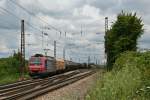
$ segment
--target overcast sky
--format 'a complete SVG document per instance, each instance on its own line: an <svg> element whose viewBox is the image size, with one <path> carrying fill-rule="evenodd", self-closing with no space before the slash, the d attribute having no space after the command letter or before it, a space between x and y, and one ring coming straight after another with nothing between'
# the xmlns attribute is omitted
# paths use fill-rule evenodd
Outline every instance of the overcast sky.
<svg viewBox="0 0 150 100"><path fill-rule="evenodd" d="M123 10L129 12L137 12L137 15L143 19L144 26L145 32L139 40L140 41L138 47L141 48L150 48L150 34L149 36L150 28L150 10L149 12L150 6L150 0L105 0L107 1L101 0L0 0L0 45L1 43L0 50L0 57L6 57L12 54L13 50L18 50L20 47L20 20L23 19L25 20L26 45L26 55L27 58L32 55L36 53L44 53L42 49L51 49L48 51L48 55L52 56L54 55L53 50L54 40L58 41L57 42L57 58L63 58L63 48L67 49L66 50L66 59L71 59L75 61L86 62L89 55L91 58L91 62L97 59L100 64L104 61L104 19L107 15L109 19L109 28L116 19L117 14ZM44 41L42 46L42 31L49 35L44 35L43 39ZM80 33L82 29L82 34ZM27 44L32 44L28 46ZM66 36L65 34L66 31Z"/></svg>

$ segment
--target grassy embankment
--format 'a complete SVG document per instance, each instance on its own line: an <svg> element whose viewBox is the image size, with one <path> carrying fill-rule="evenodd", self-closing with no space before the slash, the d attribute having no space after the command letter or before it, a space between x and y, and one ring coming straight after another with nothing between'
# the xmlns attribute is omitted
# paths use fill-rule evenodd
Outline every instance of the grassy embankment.
<svg viewBox="0 0 150 100"><path fill-rule="evenodd" d="M0 61L0 84L5 84L13 82L18 81L20 76L19 69L19 61L13 57L8 57L10 58L1 58ZM29 77L27 73L25 73L25 76L26 78Z"/></svg>
<svg viewBox="0 0 150 100"><path fill-rule="evenodd" d="M125 52L127 53L123 53L116 61L111 72L106 72L103 77L101 77L98 79L97 80L95 86L90 90L88 95L86 96L86 100L149 100L150 96L150 52L141 53L131 52Z"/></svg>

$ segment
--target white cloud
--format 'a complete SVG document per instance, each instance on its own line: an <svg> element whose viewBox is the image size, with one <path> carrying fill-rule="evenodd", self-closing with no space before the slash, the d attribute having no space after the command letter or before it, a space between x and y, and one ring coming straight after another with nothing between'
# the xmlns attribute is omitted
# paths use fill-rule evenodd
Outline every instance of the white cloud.
<svg viewBox="0 0 150 100"><path fill-rule="evenodd" d="M5 7L6 5L6 0L0 0L0 7Z"/></svg>
<svg viewBox="0 0 150 100"><path fill-rule="evenodd" d="M60 33L54 30L49 30L43 29L44 32L49 34L49 40L48 38L49 45L46 47L53 50L53 41L56 40L60 43L58 43L59 48L57 49L59 53L58 56L62 57L62 49L65 45L67 49L68 48L72 48L72 52L73 51L77 53L73 54L68 49L67 58L73 57L77 59L80 58L89 56L93 57L92 52L96 53L101 54L98 58L104 60L104 47L103 43L104 37L104 19L107 15L109 19L109 29L111 26L112 22L114 22L118 13L122 10L131 11L137 11L139 16L141 16L144 21L145 25L145 33L140 40L143 41L149 40L150 27L149 14L149 5L150 1L146 0L109 0L104 2L103 0L13 0L31 12L33 12L36 16L45 21L45 22L41 21L33 16L24 11L19 7L12 3L8 0L0 0L0 6L7 9L11 12L22 19L24 18L26 22L28 22L34 27L28 26L30 25L25 24L25 32L31 34L30 38L26 36L26 42L33 44L39 44L34 46L27 46L27 52L29 51L31 55L36 52L41 52L42 39L41 36L42 27L45 26L50 27L45 23L48 23L58 29L62 32L60 37ZM3 49L8 49L4 52L8 53L11 48L16 49L20 46L18 42L20 37L20 20L7 13L0 8L0 34L0 43L4 45L0 47L1 53ZM150 47L150 45L142 43L140 46L145 46ZM53 51L49 51L49 55L53 55ZM81 37L81 25L83 33ZM67 34L65 38L65 30ZM81 55L76 55L81 52ZM101 33L97 34L94 33ZM47 40L46 38L43 39Z"/></svg>
<svg viewBox="0 0 150 100"><path fill-rule="evenodd" d="M99 17L100 9L94 7L89 5L85 5L81 8L75 8L73 14L75 16L85 18L83 17L87 17L88 19L88 17L94 19L99 19Z"/></svg>

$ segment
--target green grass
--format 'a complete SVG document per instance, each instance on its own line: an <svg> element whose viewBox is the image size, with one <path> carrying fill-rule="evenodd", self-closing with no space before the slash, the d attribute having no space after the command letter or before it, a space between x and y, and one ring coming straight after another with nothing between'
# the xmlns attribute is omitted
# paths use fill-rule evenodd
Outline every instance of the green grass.
<svg viewBox="0 0 150 100"><path fill-rule="evenodd" d="M17 81L18 79L19 81L19 75L10 75L6 76L6 75L0 78L0 84L6 84Z"/></svg>
<svg viewBox="0 0 150 100"><path fill-rule="evenodd" d="M110 72L106 72L102 78L97 79L95 86L90 90L86 97L86 100L149 100L150 96L150 88L149 90L150 82L150 52L144 53L127 52L123 54L116 60L116 61L113 67L115 68Z"/></svg>
<svg viewBox="0 0 150 100"><path fill-rule="evenodd" d="M14 74L6 75L2 77L0 77L0 85L12 83L18 81L19 81L20 75L21 74L18 73ZM29 75L27 74L25 74L25 78L29 78Z"/></svg>
<svg viewBox="0 0 150 100"><path fill-rule="evenodd" d="M141 83L140 78L140 71L137 69L134 70L136 71L131 71L128 69L125 68L119 72L114 74L110 72L106 73L104 77L101 79L97 80L95 87L93 88L89 94L88 96L87 94L87 100L129 100L129 99L134 97L134 91L136 91L140 84Z"/></svg>

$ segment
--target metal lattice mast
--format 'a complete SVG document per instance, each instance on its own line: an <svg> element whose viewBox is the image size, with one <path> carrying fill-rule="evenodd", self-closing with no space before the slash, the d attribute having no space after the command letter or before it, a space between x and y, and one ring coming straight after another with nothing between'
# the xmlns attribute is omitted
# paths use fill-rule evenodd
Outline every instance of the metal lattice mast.
<svg viewBox="0 0 150 100"><path fill-rule="evenodd" d="M24 75L25 63L25 38L24 25L24 20L21 20L21 58L20 56L21 60L20 58L21 62L21 71L22 77Z"/></svg>
<svg viewBox="0 0 150 100"><path fill-rule="evenodd" d="M105 17L105 37L106 37L106 36L108 29L108 17ZM106 42L107 42L106 38L105 39L105 57L106 61L105 64L107 70L107 51Z"/></svg>
<svg viewBox="0 0 150 100"><path fill-rule="evenodd" d="M108 17L105 17L105 35L108 30Z"/></svg>
<svg viewBox="0 0 150 100"><path fill-rule="evenodd" d="M54 41L54 57L56 60L56 41Z"/></svg>

